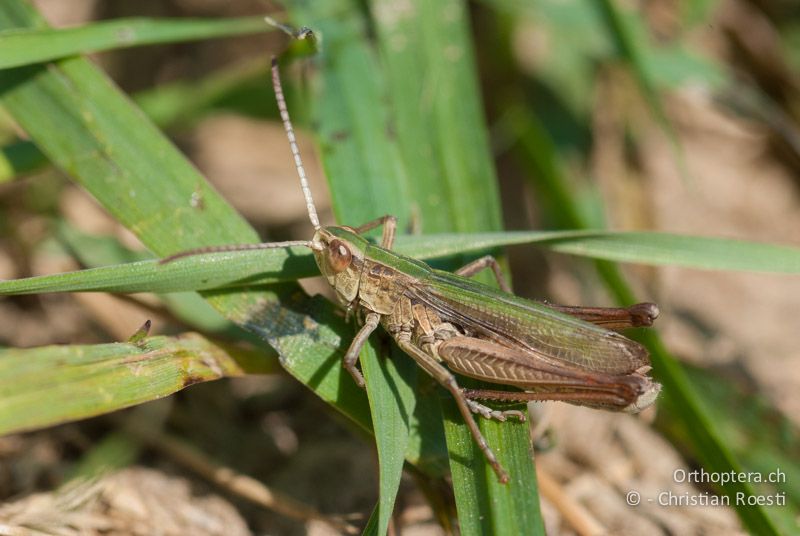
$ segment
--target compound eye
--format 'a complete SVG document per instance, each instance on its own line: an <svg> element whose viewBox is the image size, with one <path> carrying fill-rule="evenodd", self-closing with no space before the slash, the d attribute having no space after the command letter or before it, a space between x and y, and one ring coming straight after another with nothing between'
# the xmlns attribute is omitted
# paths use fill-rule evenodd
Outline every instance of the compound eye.
<svg viewBox="0 0 800 536"><path fill-rule="evenodd" d="M336 273L342 272L351 264L352 258L352 254L349 248L341 241L335 238L328 246L330 267Z"/></svg>

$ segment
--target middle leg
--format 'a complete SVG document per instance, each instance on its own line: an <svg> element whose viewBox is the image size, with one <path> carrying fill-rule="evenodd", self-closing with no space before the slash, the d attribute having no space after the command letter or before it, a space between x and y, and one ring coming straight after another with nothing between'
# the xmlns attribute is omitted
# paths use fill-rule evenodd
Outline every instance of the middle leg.
<svg viewBox="0 0 800 536"><path fill-rule="evenodd" d="M383 226L383 231L381 243L381 247L388 249L392 248L396 232L397 218L392 215L384 215L384 216L366 223L354 229L357 234L362 234L381 225Z"/></svg>
<svg viewBox="0 0 800 536"><path fill-rule="evenodd" d="M505 278L496 259L490 255L486 255L462 267L455 272L459 276L470 277L487 268L491 268L492 271L500 288L505 292L512 293L511 287Z"/></svg>
<svg viewBox="0 0 800 536"><path fill-rule="evenodd" d="M373 312L368 312L365 318L364 324L354 338L343 359L342 365L351 375L359 387L364 388L365 384L363 376L356 366L361 349L371 334L378 326L381 316Z"/></svg>

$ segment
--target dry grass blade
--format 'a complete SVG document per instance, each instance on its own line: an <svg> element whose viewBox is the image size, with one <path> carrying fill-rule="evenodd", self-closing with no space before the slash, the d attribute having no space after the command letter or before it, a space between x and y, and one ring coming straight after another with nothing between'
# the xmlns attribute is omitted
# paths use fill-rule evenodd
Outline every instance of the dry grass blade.
<svg viewBox="0 0 800 536"><path fill-rule="evenodd" d="M187 443L151 428L140 422L136 423L130 422L125 429L140 440L168 455L171 459L188 468L227 491L254 503L286 516L303 521L319 521L337 530L350 534L359 533L357 528L345 519L355 519L351 516L336 516L326 515L307 505L272 489L255 479L220 464Z"/></svg>

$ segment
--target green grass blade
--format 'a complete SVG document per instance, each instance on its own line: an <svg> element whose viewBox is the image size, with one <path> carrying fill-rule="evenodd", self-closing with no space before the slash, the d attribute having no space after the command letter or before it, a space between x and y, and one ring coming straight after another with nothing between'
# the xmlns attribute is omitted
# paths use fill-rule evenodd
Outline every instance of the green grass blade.
<svg viewBox="0 0 800 536"><path fill-rule="evenodd" d="M5 349L0 352L0 434L34 429L106 413L167 396L192 384L245 373L239 363L221 347L196 334L181 337L153 337L144 339L136 344L122 343L82 346L54 346L26 349Z"/></svg>
<svg viewBox="0 0 800 536"><path fill-rule="evenodd" d="M275 31L260 16L230 19L157 19L135 18L93 23L85 26L57 29L42 27L27 29L8 29L0 32L0 49L3 53L0 57L0 69L23 66L85 53L161 43L169 43Z"/></svg>
<svg viewBox="0 0 800 536"><path fill-rule="evenodd" d="M312 256L301 248L283 248L263 251L220 253L200 257L180 259L166 264L160 264L158 260L147 260L118 265L93 268L79 271L0 282L0 294L26 294L46 292L62 292L97 291L123 293L148 292L164 293L232 287L240 287L289 281L319 275Z"/></svg>
<svg viewBox="0 0 800 536"><path fill-rule="evenodd" d="M482 421L480 428L495 452L500 462L509 473L510 481L504 485L498 483L494 474L488 467L481 468L479 473L473 466L476 460L482 456L469 433L461 423L463 419L456 409L450 405L445 414L445 425L451 457L451 467L459 512L461 534L537 534L542 521L538 506L538 496L535 471L532 478L528 473L529 461L533 455L528 441L520 441L520 436L529 434L528 425L512 419L506 422ZM461 513L467 507L476 509L474 515ZM529 498L532 493L536 501L532 506ZM524 405L513 409L525 410Z"/></svg>
<svg viewBox="0 0 800 536"><path fill-rule="evenodd" d="M710 237L695 237L661 233L648 233L633 232L625 233L590 234L582 238L578 236L548 241L542 245L556 251L598 259L654 265L666 265L709 270L732 270L792 274L800 274L800 248L787 246Z"/></svg>
<svg viewBox="0 0 800 536"><path fill-rule="evenodd" d="M378 453L380 492L374 528L374 534L386 534L393 511L395 499L399 486L409 438L412 416L415 412L417 398L412 388L415 383L417 370L414 363L398 350L393 348L389 355L379 355L374 344L367 344L361 354L360 360L367 387Z"/></svg>
<svg viewBox="0 0 800 536"><path fill-rule="evenodd" d="M379 530L380 502L379 502L372 511L372 512L362 532L362 536L378 536L382 533Z"/></svg>
<svg viewBox="0 0 800 536"><path fill-rule="evenodd" d="M587 230L583 231L521 231L448 235L444 234L418 237L399 236L397 250L414 257L428 259L468 252L477 252L500 246L520 244L530 244L564 253L596 259L659 266L676 266L686 268L712 270L745 271L787 274L800 274L800 247L714 237L690 236L656 232L638 232Z"/></svg>
<svg viewBox="0 0 800 536"><path fill-rule="evenodd" d="M402 225L413 213L418 219L417 225L424 233L449 231L469 232L501 229L500 206L492 160L490 156L473 63L473 50L462 5L456 1L449 7L415 0L406 13L397 14L395 3L388 0L374 0L372 4L382 61L386 68L386 84L392 107L391 125L396 127L396 143L403 157L404 178L410 196L404 207L405 213L397 213Z"/></svg>
<svg viewBox="0 0 800 536"><path fill-rule="evenodd" d="M609 261L713 270L732 270L787 274L800 274L800 248L788 246L711 237L698 237L649 232L578 231L518 231L514 232L433 235L423 236L398 236L395 249L408 256L426 260L468 253L478 253L502 246L532 244L564 253ZM0 281L0 295L51 292L98 291L123 293L144 292L177 292L286 282L317 275L317 269L310 253L303 246L244 252L225 252L185 258L165 264L150 260L16 280Z"/></svg>

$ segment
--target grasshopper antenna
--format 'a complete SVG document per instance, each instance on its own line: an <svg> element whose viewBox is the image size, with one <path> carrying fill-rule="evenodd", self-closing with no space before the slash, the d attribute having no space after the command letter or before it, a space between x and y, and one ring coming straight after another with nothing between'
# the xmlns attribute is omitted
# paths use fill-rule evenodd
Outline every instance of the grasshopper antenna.
<svg viewBox="0 0 800 536"><path fill-rule="evenodd" d="M278 65L277 58L273 56L271 66L272 80L277 103L285 131L289 140L290 147L294 158L296 168L300 179L301 187L306 203L309 218L315 230L320 230L320 224L304 167L302 161L293 128L288 111L281 83Z"/></svg>

